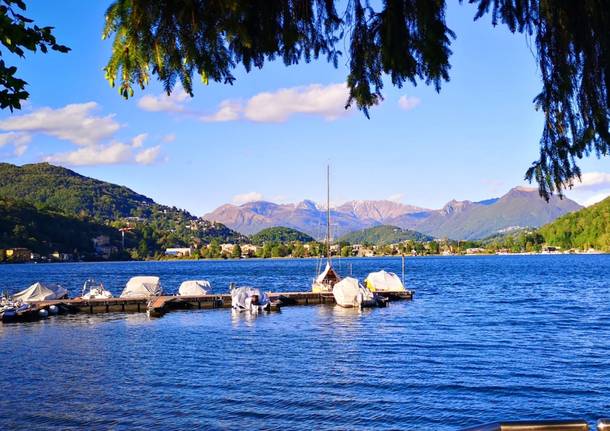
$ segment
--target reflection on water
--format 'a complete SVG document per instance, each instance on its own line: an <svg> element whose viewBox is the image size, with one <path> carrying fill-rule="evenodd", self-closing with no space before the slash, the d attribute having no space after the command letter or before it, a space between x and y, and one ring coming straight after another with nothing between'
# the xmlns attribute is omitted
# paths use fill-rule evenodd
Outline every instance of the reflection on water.
<svg viewBox="0 0 610 431"><path fill-rule="evenodd" d="M494 257L408 259L407 284L417 292L413 301L391 303L388 308L357 310L328 305L294 306L266 314L234 313L226 309L174 311L159 319L149 319L145 313L57 316L44 321L15 325L0 325L0 421L5 429L250 429L451 430L504 418L584 417L590 420L607 415L610 360L603 347L610 338L610 256L504 256ZM0 280L11 289L38 280L58 281L79 288L83 279L94 274L116 292L132 274L158 274L168 287L188 278L208 278L217 286L228 286L229 280L277 291L308 290L314 261L276 261L139 263L0 266ZM353 259L353 272L359 278L376 269L400 271L400 259Z"/></svg>

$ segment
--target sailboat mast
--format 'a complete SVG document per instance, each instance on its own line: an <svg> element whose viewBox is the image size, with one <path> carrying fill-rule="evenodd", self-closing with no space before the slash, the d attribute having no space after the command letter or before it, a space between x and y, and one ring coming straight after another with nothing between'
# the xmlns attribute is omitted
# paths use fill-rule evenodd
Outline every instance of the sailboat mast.
<svg viewBox="0 0 610 431"><path fill-rule="evenodd" d="M330 167L331 166L327 165L327 234L326 239L327 257L329 264L331 259L330 244Z"/></svg>

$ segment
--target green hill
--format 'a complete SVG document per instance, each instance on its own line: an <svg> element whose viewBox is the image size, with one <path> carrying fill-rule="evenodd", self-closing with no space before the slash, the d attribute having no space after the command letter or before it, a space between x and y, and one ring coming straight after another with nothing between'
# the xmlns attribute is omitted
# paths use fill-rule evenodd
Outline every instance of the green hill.
<svg viewBox="0 0 610 431"><path fill-rule="evenodd" d="M18 166L0 162L0 198L16 199L29 205L29 211L13 213L14 222L25 227L31 218L36 218L32 211L39 210L43 215L64 216L70 220L79 220L98 225L105 225L114 232L123 227L130 227L124 238L127 251L132 251L132 256L140 258L162 253L165 248L176 247L200 246L214 241L234 243L247 241L247 237L232 230L220 223L211 222L194 216L187 211L155 203L151 198L139 194L128 188L83 176L68 169L44 163ZM45 227L47 234L39 230L31 237L46 243L61 234L51 232L57 228L47 217L49 225ZM85 237L90 233L89 224L71 225L75 235ZM7 241L15 242L14 246L28 247L23 238L11 237L12 228L3 232ZM77 232L80 226L84 232ZM88 236L88 242L94 237ZM23 220L18 220L23 215Z"/></svg>
<svg viewBox="0 0 610 431"><path fill-rule="evenodd" d="M539 231L544 237L547 245L558 246L565 249L577 248L587 250L585 249L594 248L599 250L610 251L610 196L604 200L594 205L563 216L554 221L540 228Z"/></svg>
<svg viewBox="0 0 610 431"><path fill-rule="evenodd" d="M155 204L153 200L147 197L136 193L128 188L87 177L78 174L68 169L44 163L23 165L21 167L6 163L0 163L0 195L27 201L38 207L44 207L56 209L68 215L86 215L102 220L133 216L144 217L150 215L151 209Z"/></svg>
<svg viewBox="0 0 610 431"><path fill-rule="evenodd" d="M382 225L349 233L338 239L338 242L345 242L351 244L361 244L382 245L395 244L409 240L420 241L429 241L433 239L432 237L415 231L403 229L395 226L387 225Z"/></svg>
<svg viewBox="0 0 610 431"><path fill-rule="evenodd" d="M305 243L314 241L314 238L306 234L295 229L284 227L273 227L265 229L250 237L252 244L262 244L266 242L284 243L298 241Z"/></svg>
<svg viewBox="0 0 610 431"><path fill-rule="evenodd" d="M92 238L102 235L107 235L116 244L120 244L120 233L111 227L92 222L71 218L59 213L48 210L41 210L23 201L6 198L0 198L0 249L16 247L24 247L41 254L46 254L56 251L67 253L72 253L76 250L80 254L94 254Z"/></svg>

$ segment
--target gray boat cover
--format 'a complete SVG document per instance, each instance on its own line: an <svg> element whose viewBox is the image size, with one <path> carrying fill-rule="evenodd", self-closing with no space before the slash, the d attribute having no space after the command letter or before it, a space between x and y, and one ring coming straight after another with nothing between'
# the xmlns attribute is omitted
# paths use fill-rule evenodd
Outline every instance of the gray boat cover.
<svg viewBox="0 0 610 431"><path fill-rule="evenodd" d="M359 283L357 279L351 277L347 277L333 286L333 295L337 304L343 307L359 307L364 301L372 301L374 297L373 293Z"/></svg>
<svg viewBox="0 0 610 431"><path fill-rule="evenodd" d="M249 310L254 311L259 308L263 308L269 303L269 299L266 293L262 292L260 289L251 287L239 287L231 290L232 304L232 308L239 310ZM259 297L257 303L253 303L253 297L255 296Z"/></svg>
<svg viewBox="0 0 610 431"><path fill-rule="evenodd" d="M183 296L197 296L206 295L211 290L211 286L208 280L189 280L181 283L178 291L178 295Z"/></svg>
<svg viewBox="0 0 610 431"><path fill-rule="evenodd" d="M162 295L163 293L158 276L137 276L132 278L127 282L126 286L120 296L122 298L144 298Z"/></svg>
<svg viewBox="0 0 610 431"><path fill-rule="evenodd" d="M13 300L15 301L20 300L24 302L40 301L60 299L66 298L68 295L68 290L57 284L44 284L37 282L26 289L13 295Z"/></svg>

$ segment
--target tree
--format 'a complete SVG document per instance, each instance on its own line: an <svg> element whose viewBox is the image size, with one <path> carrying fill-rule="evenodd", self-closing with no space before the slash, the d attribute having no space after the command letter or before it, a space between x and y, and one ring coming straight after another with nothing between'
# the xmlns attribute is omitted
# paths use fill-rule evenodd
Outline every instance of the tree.
<svg viewBox="0 0 610 431"><path fill-rule="evenodd" d="M455 35L445 22L446 0L385 0L375 7L365 0L342 2L331 0L254 0L245 2L157 0L115 0L107 11L103 38L114 37L111 57L105 69L107 79L113 87L120 80L119 93L127 98L134 95L133 85L145 88L152 74L157 76L169 95L178 80L188 94L193 95L193 77L196 73L204 84L210 80L232 84L235 80L232 71L241 64L248 71L278 57L287 65L324 57L336 67L342 54L340 47L347 46L349 50L348 96L346 107L354 103L369 117L369 108L382 101L383 77L387 75L394 86L422 81L439 91L442 83L449 80L451 42ZM477 6L475 21L490 13L493 26L502 22L512 31L533 36L542 80L542 91L534 98L535 108L543 111L545 116L539 158L526 173L526 179L538 181L540 194L546 198L556 191L560 194L581 174L575 161L593 152L598 156L610 154L609 112L610 108L610 44L607 35L610 24L610 9L604 1L592 0L566 1L544 0L468 0ZM345 11L337 11L335 3L347 5Z"/></svg>
<svg viewBox="0 0 610 431"><path fill-rule="evenodd" d="M242 255L242 250L240 245L239 244L235 244L232 251L231 256L233 258L239 259Z"/></svg>
<svg viewBox="0 0 610 431"><path fill-rule="evenodd" d="M292 252L292 256L296 258L301 258L305 256L306 251L303 245L300 241L296 241L293 245Z"/></svg>
<svg viewBox="0 0 610 431"><path fill-rule="evenodd" d="M58 44L52 33L53 27L40 27L33 25L33 21L21 14L27 9L24 0L0 0L0 43L9 52L24 59L26 50L36 52L39 48L42 53L47 53L49 49L64 53L70 51L68 47ZM12 111L16 109L21 109L21 102L29 98L29 93L25 89L27 82L16 76L17 68L6 64L4 60L0 60L0 109L8 108Z"/></svg>
<svg viewBox="0 0 610 431"><path fill-rule="evenodd" d="M210 244L208 252L208 257L211 258L220 258L221 256L221 250L222 252L218 239L213 239Z"/></svg>
<svg viewBox="0 0 610 431"><path fill-rule="evenodd" d="M139 244L138 247L137 253L140 259L141 258L145 258L149 256L149 249L147 243L145 239L142 239Z"/></svg>

